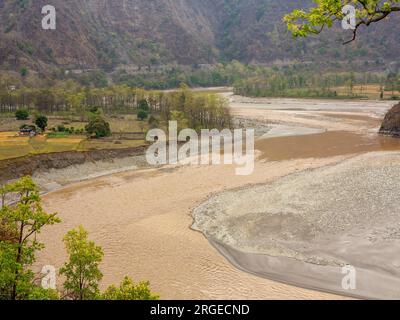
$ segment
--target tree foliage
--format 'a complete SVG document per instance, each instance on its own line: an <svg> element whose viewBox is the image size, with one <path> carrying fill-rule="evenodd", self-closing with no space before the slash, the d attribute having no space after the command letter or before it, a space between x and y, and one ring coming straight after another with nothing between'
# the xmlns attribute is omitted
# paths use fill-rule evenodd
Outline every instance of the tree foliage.
<svg viewBox="0 0 400 320"><path fill-rule="evenodd" d="M158 300L159 296L152 294L150 288L150 282L142 282L135 284L129 277L125 277L118 288L115 285L108 287L106 291L102 294L101 298L104 300Z"/></svg>
<svg viewBox="0 0 400 320"><path fill-rule="evenodd" d="M26 109L18 109L15 114L17 120L28 120L29 116L29 111Z"/></svg>
<svg viewBox="0 0 400 320"><path fill-rule="evenodd" d="M60 270L60 275L65 276L64 288L66 292L67 297L74 300L92 300L97 298L99 294L98 284L103 276L99 268L99 264L101 263L103 256L103 250L93 242L88 240L88 233L81 225L78 229L69 231L64 238L64 242L69 256L69 260Z"/></svg>
<svg viewBox="0 0 400 320"><path fill-rule="evenodd" d="M40 128L42 131L43 133L46 129L48 124L48 119L47 117L43 115L39 115L38 117L37 115L35 122L36 126Z"/></svg>
<svg viewBox="0 0 400 320"><path fill-rule="evenodd" d="M361 26L369 26L374 23L381 21L386 18L392 13L400 11L400 0L314 0L315 5L308 10L297 9L284 17L284 20L287 24L288 28L295 37L305 37L311 34L318 34L326 27L331 28L336 21L341 21L346 17L342 10L346 5L351 5L355 8L357 21L353 33L353 37L344 43L350 42L356 39L357 33Z"/></svg>
<svg viewBox="0 0 400 320"><path fill-rule="evenodd" d="M398 89L396 85L399 78L395 75L388 80L382 75L378 75L374 73L332 72L327 72L321 71L317 74L313 69L301 68L295 66L272 71L266 73L262 76L244 79L236 83L234 87L235 94L247 96L262 97L314 97L335 98L340 97L344 98L357 97L354 93L354 86L361 88L358 98L363 95L362 88L374 84L385 83L385 88Z"/></svg>
<svg viewBox="0 0 400 320"><path fill-rule="evenodd" d="M149 105L146 99L143 99L139 101L138 104L138 109L146 111L149 111Z"/></svg>
<svg viewBox="0 0 400 320"><path fill-rule="evenodd" d="M139 120L143 121L144 120L148 118L148 112L142 109L141 108L138 112L137 116Z"/></svg>
<svg viewBox="0 0 400 320"><path fill-rule="evenodd" d="M94 136L97 138L106 137L111 135L111 133L110 124L103 119L102 117L98 116L91 120L85 128L86 131L89 135Z"/></svg>
<svg viewBox="0 0 400 320"><path fill-rule="evenodd" d="M47 214L42 207L38 188L30 177L24 177L16 182L0 187L0 198L1 202L0 213L0 300L60 300L59 292L54 289L44 289L37 284L35 278L37 278L30 268L35 261L35 256L38 251L44 248L44 244L37 241L37 236L46 226L55 224L60 222L56 214ZM69 256L68 260L60 270L60 274L65 278L63 299L84 300L104 299L109 300L154 300L160 297L151 293L148 282L141 282L136 284L126 276L119 287L110 286L102 295L99 290L99 283L103 276L99 268L103 255L102 249L93 242L88 240L88 233L82 226L74 230L69 231L63 239Z"/></svg>
<svg viewBox="0 0 400 320"><path fill-rule="evenodd" d="M17 300L18 299L28 299L35 288L33 281L34 276L32 272L29 268L35 261L35 253L44 248L43 244L37 241L37 236L45 226L56 224L60 221L55 214L47 214L42 207L38 188L30 177L24 177L16 182L7 185L0 189L0 195L2 200L0 212L0 223L5 232L8 236L4 238L0 239L0 294L3 299ZM16 204L8 204L17 199Z"/></svg>

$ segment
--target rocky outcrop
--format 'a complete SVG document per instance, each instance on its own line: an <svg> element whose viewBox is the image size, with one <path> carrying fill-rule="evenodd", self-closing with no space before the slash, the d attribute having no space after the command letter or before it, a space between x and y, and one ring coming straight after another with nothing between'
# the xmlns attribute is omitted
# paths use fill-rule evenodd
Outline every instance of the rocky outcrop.
<svg viewBox="0 0 400 320"><path fill-rule="evenodd" d="M400 103L396 105L386 114L386 115L380 129L380 134L388 135L396 137L400 137Z"/></svg>

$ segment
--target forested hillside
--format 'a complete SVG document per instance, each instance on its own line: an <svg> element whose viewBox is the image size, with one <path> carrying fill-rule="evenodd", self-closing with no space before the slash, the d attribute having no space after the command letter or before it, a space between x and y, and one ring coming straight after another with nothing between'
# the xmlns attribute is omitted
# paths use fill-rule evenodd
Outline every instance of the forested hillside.
<svg viewBox="0 0 400 320"><path fill-rule="evenodd" d="M57 29L54 31L41 29L41 8L50 2L46 0L1 0L0 5L0 65L2 69L18 71L22 68L28 68L42 72L49 72L53 67L69 69L96 69L113 70L119 65L131 65L150 68L175 63L180 65L211 64L235 59L245 63L276 63L284 61L323 61L327 59L342 62L357 60L378 62L388 64L397 58L396 54L400 49L400 34L393 31L399 28L400 15L383 22L379 25L361 30L357 41L345 47L341 44L347 36L340 27L324 32L323 36L310 40L298 39L294 41L282 21L283 15L298 7L307 7L311 0L121 0L117 1L107 0L52 0L51 4L57 8Z"/></svg>

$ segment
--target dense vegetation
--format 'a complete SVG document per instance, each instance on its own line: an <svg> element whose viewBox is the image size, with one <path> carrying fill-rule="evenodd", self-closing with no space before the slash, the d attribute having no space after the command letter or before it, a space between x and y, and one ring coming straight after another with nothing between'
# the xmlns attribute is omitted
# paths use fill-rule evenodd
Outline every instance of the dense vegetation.
<svg viewBox="0 0 400 320"><path fill-rule="evenodd" d="M244 79L235 83L235 93L241 95L259 97L315 97L338 98L368 98L367 90L369 86L374 85L379 87L379 96L383 98L385 92L389 92L391 99L399 99L398 92L400 89L400 75L393 73L387 75L371 72L358 73L350 72L323 72L317 73L304 67L299 68L295 67L288 67L278 70L273 70L266 72L261 76L257 76Z"/></svg>
<svg viewBox="0 0 400 320"><path fill-rule="evenodd" d="M59 299L76 300L94 300L98 299L117 300L151 300L158 299L158 296L151 293L148 282L142 282L135 284L129 277L125 277L119 288L115 286L111 286L102 294L99 289L99 283L103 276L99 268L103 255L103 249L88 239L88 234L83 227L68 232L64 239L69 259L60 270L59 274L65 278L63 285L58 289L41 287L41 278L30 269L35 261L37 252L44 248L44 244L37 241L37 235L42 232L44 228L61 222L56 214L49 214L42 207L38 188L30 177L25 177L16 182L6 185L0 189L1 204L0 211L0 300L55 300Z"/></svg>
<svg viewBox="0 0 400 320"><path fill-rule="evenodd" d="M57 0L52 1L62 22L62 32L45 32L40 28L41 8L43 4L37 1L0 0L0 69L15 72L25 77L37 72L49 75L54 71L64 69L70 73L97 70L115 71L119 69L129 69L137 71L155 71L171 65L215 65L221 62L225 63L235 59L245 63L277 63L299 61L307 62L328 60L339 62L354 60L384 60L387 67L397 59L397 53L400 48L399 33L395 31L400 19L395 13L379 27L372 25L359 33L358 41L344 48L341 43L352 36L352 32L344 33L340 26L323 32L319 38L293 40L282 17L298 7L309 22L313 20L317 25L333 18L331 7L337 8L344 3L361 1L336 1L290 0L211 0L189 1L143 0L105 1ZM309 7L318 7L320 3L324 4L323 10L316 10L307 16ZM367 0L368 5L378 2L396 3L396 1ZM99 82L105 81L100 77Z"/></svg>
<svg viewBox="0 0 400 320"><path fill-rule="evenodd" d="M32 110L32 112L39 113L36 117L35 124L44 131L47 126L47 119L44 115L54 114L71 115L79 118L83 121L91 122L85 127L88 133L97 137L109 136L111 132L110 128L99 115L103 113L107 115L124 114L136 114L140 120L149 119L154 124L155 120L162 124L166 124L170 120L178 120L193 129L212 128L223 128L230 127L230 117L226 101L216 94L191 92L186 85L182 85L180 89L172 92L148 91L129 87L125 85L101 88L87 87L81 87L73 81L67 81L53 87L43 88L22 87L12 91L1 91L0 96L0 112L5 113L15 112L19 110Z"/></svg>

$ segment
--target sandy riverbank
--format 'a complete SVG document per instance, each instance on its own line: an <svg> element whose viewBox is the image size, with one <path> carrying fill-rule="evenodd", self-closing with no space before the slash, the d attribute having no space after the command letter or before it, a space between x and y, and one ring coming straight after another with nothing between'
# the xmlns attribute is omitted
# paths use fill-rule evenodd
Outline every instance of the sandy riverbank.
<svg viewBox="0 0 400 320"><path fill-rule="evenodd" d="M306 159L302 158L282 157L277 161L271 161L264 157L257 161L254 174L249 176L235 176L234 166L217 166L166 168L122 173L78 183L46 195L44 199L47 211L58 211L63 223L59 225L50 227L41 236L47 247L39 256L37 267L50 264L60 267L67 257L61 240L66 231L79 225L84 225L91 234L91 238L104 248L105 255L102 267L105 276L103 286L120 281L125 274L137 280L145 279L151 281L153 289L165 299L317 299L339 298L331 295L279 283L238 270L213 247L202 234L189 229L193 221L190 213L211 195L231 189L262 183L271 183L282 177L311 168L318 168L340 162L352 156L349 152L344 155L339 151L333 155L320 154ZM271 110L271 106L251 108L251 104L239 105L232 102L235 115L281 124L327 130L345 130L369 134L373 129L371 122L351 119L342 120L334 117L313 114L331 112L325 109L308 111L290 110ZM346 102L338 101L340 112L344 112ZM379 112L391 105L379 106ZM271 156L275 150L264 150ZM301 109L307 108L307 102L303 102ZM354 113L354 101L349 107Z"/></svg>
<svg viewBox="0 0 400 320"><path fill-rule="evenodd" d="M202 232L237 266L252 273L310 288L367 298L400 299L400 261L398 257L398 249L400 244L399 203L398 193L400 177L400 152L386 153L379 152L358 156L340 163L313 170L309 170L287 176L270 183L225 192L214 196L194 210L195 221L193 228ZM356 289L349 291L342 288L342 266L352 265L357 271Z"/></svg>

